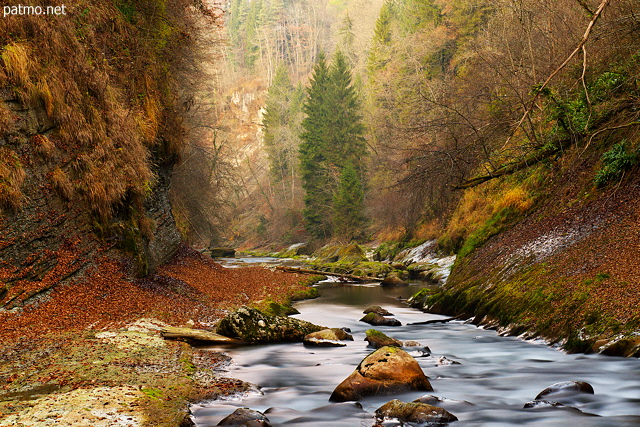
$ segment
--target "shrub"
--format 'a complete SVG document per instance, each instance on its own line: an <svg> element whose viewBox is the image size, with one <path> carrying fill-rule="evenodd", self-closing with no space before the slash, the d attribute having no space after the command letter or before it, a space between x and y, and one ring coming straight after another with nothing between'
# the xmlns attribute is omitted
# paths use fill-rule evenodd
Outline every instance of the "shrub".
<svg viewBox="0 0 640 427"><path fill-rule="evenodd" d="M602 167L596 174L594 180L597 187L602 187L611 181L620 179L625 172L637 163L638 159L638 149L632 150L628 147L627 141L623 140L622 142L614 144L611 149L603 154L602 159Z"/></svg>

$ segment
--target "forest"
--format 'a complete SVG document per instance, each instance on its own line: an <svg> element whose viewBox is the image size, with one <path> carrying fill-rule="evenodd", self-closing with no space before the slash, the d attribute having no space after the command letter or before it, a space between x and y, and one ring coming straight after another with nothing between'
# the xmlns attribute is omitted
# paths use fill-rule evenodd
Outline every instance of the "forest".
<svg viewBox="0 0 640 427"><path fill-rule="evenodd" d="M444 251L459 251L473 232L494 216L501 215L500 222L512 224L535 206L545 185L543 167L553 169L564 154L582 146L585 155L601 156L618 141L614 152L601 160L601 170L595 170L592 182L599 192L634 165L636 54L634 10L632 3L592 4L576 1L561 2L401 1L330 4L320 10L305 3L231 2L227 19L228 55L233 73L244 76L229 83L232 91L249 89L264 100L248 107L256 117L239 120L254 120L262 126L242 141L227 140L230 148L253 155L251 168L243 166L249 155L226 162L242 176L232 179L240 187L221 196L221 203L230 206L232 220L225 220L219 237L250 246L290 244L315 238L367 241L438 239ZM349 204L356 212L358 225L342 224L335 205L345 167L331 157L344 159L347 151L357 155L358 190ZM324 67L343 67L351 100L344 102L320 99L336 89L323 89ZM328 144L323 153L309 153L306 148L316 137ZM322 124L336 132L323 138L313 120L326 120ZM316 225L310 215L321 215L328 223ZM321 173L309 170L309 163L327 170ZM478 190L491 192L490 200L477 194ZM221 138L230 123L221 122ZM313 126L317 135L310 135L308 126ZM332 107L323 112L323 101ZM609 171L608 162L617 162Z"/></svg>

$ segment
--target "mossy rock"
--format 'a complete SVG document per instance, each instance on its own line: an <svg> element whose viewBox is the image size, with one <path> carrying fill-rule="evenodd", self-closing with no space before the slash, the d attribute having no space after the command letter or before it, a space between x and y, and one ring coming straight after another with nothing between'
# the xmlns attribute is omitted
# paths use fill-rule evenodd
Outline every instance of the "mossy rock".
<svg viewBox="0 0 640 427"><path fill-rule="evenodd" d="M224 318L218 323L217 333L233 338L236 338L246 342L255 343L302 342L306 335L326 328L305 321L293 318L267 315L255 309L247 307L242 307Z"/></svg>
<svg viewBox="0 0 640 427"><path fill-rule="evenodd" d="M395 399L380 407L375 411L376 421L381 424L386 420L391 420L398 421L403 424L416 425L441 426L459 420L456 416L450 413L443 408L420 402L414 402L406 403Z"/></svg>
<svg viewBox="0 0 640 427"><path fill-rule="evenodd" d="M388 336L380 331L373 329L369 329L365 331L366 335L365 340L370 344L368 345L375 348L379 348L387 346L403 347L403 343L398 340Z"/></svg>
<svg viewBox="0 0 640 427"><path fill-rule="evenodd" d="M320 294L317 288L313 287L308 287L308 288L296 291L291 296L291 301L299 301L309 299L314 299L320 297ZM322 281L327 277L325 276L313 276L317 278L320 277Z"/></svg>
<svg viewBox="0 0 640 427"><path fill-rule="evenodd" d="M359 320L361 321L375 326L401 326L401 322L396 319L392 318L387 318L378 314L374 313L369 313Z"/></svg>
<svg viewBox="0 0 640 427"><path fill-rule="evenodd" d="M256 308L265 314L272 316L287 316L297 314L300 312L289 304L282 304L272 300L269 300L256 304Z"/></svg>

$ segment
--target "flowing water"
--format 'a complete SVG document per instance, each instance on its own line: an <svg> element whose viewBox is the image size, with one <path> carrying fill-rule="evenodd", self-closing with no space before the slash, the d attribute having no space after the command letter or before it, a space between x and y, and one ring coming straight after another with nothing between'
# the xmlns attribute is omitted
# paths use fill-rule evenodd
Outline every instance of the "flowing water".
<svg viewBox="0 0 640 427"><path fill-rule="evenodd" d="M459 421L450 425L473 426L609 426L640 426L640 360L594 355L568 355L541 342L524 341L513 337L499 337L495 331L481 329L459 321L421 325L407 324L444 318L407 307L398 297L405 298L418 290L419 286L403 288L383 288L376 284L364 285L349 285L323 282L320 286L321 298L296 303L296 307L301 313L295 317L330 327L349 327L355 340L346 342L347 347L329 348L306 347L301 344L256 345L222 349L235 360L226 375L259 385L260 391L222 401L205 402L191 407L197 427L213 426L237 408L246 407L264 412L273 425L302 426L370 426L374 424L373 411L394 397L407 402L426 394L432 394L449 400L437 404L457 416ZM365 332L371 326L359 321L363 310L371 305L380 305L393 313L403 326L375 328L402 341L413 340L430 347L432 355L416 358L433 386L434 392L415 392L367 398L359 402L331 403L328 399L334 388L353 371L359 362L372 351L364 340ZM595 395L585 394L573 399L571 408L551 408L523 409L524 404L534 399L539 392L553 383L573 380L586 381L594 387ZM437 360L443 356L461 364L439 365ZM399 425L388 422L384 425Z"/></svg>

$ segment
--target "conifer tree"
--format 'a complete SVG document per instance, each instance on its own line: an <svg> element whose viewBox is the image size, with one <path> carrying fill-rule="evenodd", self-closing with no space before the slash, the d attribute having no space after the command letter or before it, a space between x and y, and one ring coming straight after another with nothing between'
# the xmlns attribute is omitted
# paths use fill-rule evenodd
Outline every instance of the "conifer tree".
<svg viewBox="0 0 640 427"><path fill-rule="evenodd" d="M364 191L363 182L361 176L352 164L347 164L343 169L337 191L334 197L334 203L333 222L334 234L349 240L355 239L364 235L364 229L366 225L366 219L364 211Z"/></svg>
<svg viewBox="0 0 640 427"><path fill-rule="evenodd" d="M306 99L303 106L303 111L306 115L302 122L303 132L300 136L302 141L300 147L300 162L302 185L305 192L304 200L305 204L304 212L305 224L308 232L313 236L319 238L329 237L331 233L331 223L330 225L332 199L327 160L327 121L331 113L327 91L329 84L329 69L324 55L320 54L312 76Z"/></svg>
<svg viewBox="0 0 640 427"><path fill-rule="evenodd" d="M334 205L343 177L344 169L348 166L353 170L348 175L349 186L343 188L360 188L363 194L365 167L366 146L358 96L352 84L352 78L347 58L338 50L329 68L323 56L316 65L303 110L307 115L302 124L304 131L301 136L302 142L300 152L303 187L305 191L305 219L308 231L315 237L326 237L343 233L347 228L352 235L352 225L343 228L344 209L340 210L341 214L337 217ZM364 215L362 202L353 208L359 210L358 218ZM349 199L343 194L338 200L345 201ZM354 178L359 181L359 186L353 183ZM356 221L361 225L365 221Z"/></svg>

